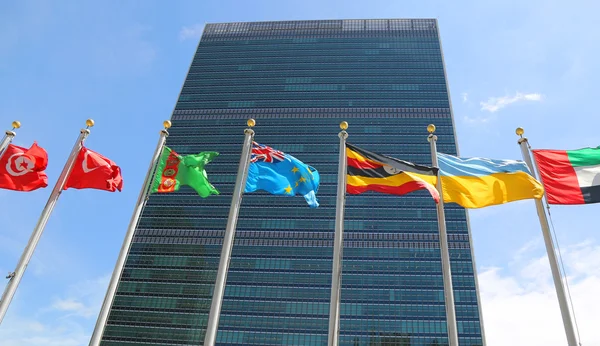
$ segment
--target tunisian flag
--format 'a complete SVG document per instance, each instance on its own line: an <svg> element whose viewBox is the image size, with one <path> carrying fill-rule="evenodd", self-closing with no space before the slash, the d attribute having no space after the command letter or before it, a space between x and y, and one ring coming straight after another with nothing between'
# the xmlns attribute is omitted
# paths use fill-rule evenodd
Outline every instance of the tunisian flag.
<svg viewBox="0 0 600 346"><path fill-rule="evenodd" d="M120 168L111 160L83 146L76 160L70 175L65 184L64 189L72 188L81 189L89 188L109 191L114 192L117 190L121 191L123 184Z"/></svg>
<svg viewBox="0 0 600 346"><path fill-rule="evenodd" d="M48 179L45 171L48 161L48 157L46 151L35 143L28 149L10 144L6 149L0 160L0 188L19 191L31 191L48 186Z"/></svg>

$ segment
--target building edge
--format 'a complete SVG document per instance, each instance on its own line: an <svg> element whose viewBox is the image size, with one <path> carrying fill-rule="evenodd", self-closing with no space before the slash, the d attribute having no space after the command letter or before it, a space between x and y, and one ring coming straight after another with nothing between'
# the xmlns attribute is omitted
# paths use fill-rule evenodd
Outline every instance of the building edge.
<svg viewBox="0 0 600 346"><path fill-rule="evenodd" d="M480 289L476 264L476 260L474 250L474 244L471 231L469 211L465 209L467 225L467 230L469 239L472 263L476 289L476 293L480 325L483 346L487 346L482 310L480 293ZM456 145L457 155L460 156L456 124L455 121L449 84L445 59L442 44L438 18L435 19L437 34L439 42L446 87L449 101L449 108L451 117L452 125L454 129L454 138Z"/></svg>

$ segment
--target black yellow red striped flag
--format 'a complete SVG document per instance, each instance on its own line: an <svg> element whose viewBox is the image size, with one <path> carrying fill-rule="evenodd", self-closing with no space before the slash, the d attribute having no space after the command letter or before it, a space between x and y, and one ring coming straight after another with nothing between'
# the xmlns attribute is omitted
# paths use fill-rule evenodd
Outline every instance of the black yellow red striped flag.
<svg viewBox="0 0 600 346"><path fill-rule="evenodd" d="M437 179L437 174L438 168L419 165L383 155L374 153L357 147L349 143L346 143L347 165L347 193L354 194L359 194L368 191L374 191L388 194L403 195L417 190L424 189L428 190L435 201L439 202L440 196L434 185Z"/></svg>

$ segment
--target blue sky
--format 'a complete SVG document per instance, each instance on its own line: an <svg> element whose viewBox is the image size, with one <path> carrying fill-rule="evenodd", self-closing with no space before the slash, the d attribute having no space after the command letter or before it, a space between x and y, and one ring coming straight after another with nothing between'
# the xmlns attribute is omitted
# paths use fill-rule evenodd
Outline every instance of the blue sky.
<svg viewBox="0 0 600 346"><path fill-rule="evenodd" d="M600 3L592 1L493 0L481 1L384 1L332 0L274 1L216 0L170 2L143 0L138 1L62 2L25 0L0 2L0 126L8 127L13 119L23 122L14 143L28 147L34 139L49 152L50 162L47 172L53 185L86 117L97 121L86 145L117 162L122 168L126 186L121 194L90 190L67 190L61 197L0 330L3 345L87 345L111 273L163 119L169 119L204 24L215 22L311 19L435 17L439 20L461 155L500 158L521 158L514 129L523 126L533 148L571 149L600 145L600 119L595 101L599 92L600 68L595 59L599 53L600 31L595 23ZM488 345L565 345L562 327L533 201L524 201L470 212ZM600 345L600 334L596 325L600 302L597 291L600 286L600 234L597 219L598 205L580 206L556 206L551 209L571 285L583 345ZM22 193L0 190L0 211L3 222L0 232L0 273L12 272L51 190Z"/></svg>

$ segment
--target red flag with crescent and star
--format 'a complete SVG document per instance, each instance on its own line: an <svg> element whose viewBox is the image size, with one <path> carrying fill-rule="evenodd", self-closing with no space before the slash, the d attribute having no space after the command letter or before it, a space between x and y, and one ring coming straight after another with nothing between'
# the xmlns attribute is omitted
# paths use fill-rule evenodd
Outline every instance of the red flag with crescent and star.
<svg viewBox="0 0 600 346"><path fill-rule="evenodd" d="M81 148L70 175L65 184L64 189L72 188L81 189L91 188L113 192L122 190L123 184L120 167L111 160L85 147Z"/></svg>
<svg viewBox="0 0 600 346"><path fill-rule="evenodd" d="M0 160L0 188L27 192L48 186L48 179L45 171L48 161L48 157L46 151L35 143L28 149L11 144L7 146Z"/></svg>

